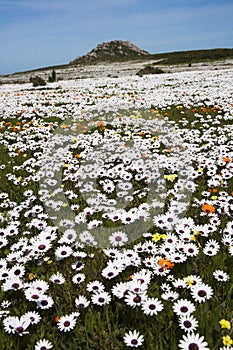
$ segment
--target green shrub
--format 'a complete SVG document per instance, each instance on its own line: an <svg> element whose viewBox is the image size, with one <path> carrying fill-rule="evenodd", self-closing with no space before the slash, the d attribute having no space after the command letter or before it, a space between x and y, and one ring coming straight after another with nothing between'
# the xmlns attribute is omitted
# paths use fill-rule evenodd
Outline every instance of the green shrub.
<svg viewBox="0 0 233 350"><path fill-rule="evenodd" d="M153 67L152 65L148 65L138 71L136 74L137 75L141 77L144 75L151 74L159 74L166 73L163 70L157 67Z"/></svg>
<svg viewBox="0 0 233 350"><path fill-rule="evenodd" d="M34 76L36 77L31 77L30 80L31 83L32 81L33 87L41 86L45 86L46 84L45 80L42 78L38 76Z"/></svg>
<svg viewBox="0 0 233 350"><path fill-rule="evenodd" d="M54 69L53 70L51 76L49 76L48 81L51 82L55 82L56 80L56 73Z"/></svg>

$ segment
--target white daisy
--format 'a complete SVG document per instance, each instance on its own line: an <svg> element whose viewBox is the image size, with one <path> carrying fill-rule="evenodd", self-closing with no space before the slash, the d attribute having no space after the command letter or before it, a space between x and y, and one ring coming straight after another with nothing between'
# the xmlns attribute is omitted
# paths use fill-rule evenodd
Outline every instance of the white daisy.
<svg viewBox="0 0 233 350"><path fill-rule="evenodd" d="M75 326L77 321L75 316L74 318L74 315L67 315L59 318L59 320L57 324L59 330L62 331L67 332L71 331Z"/></svg>
<svg viewBox="0 0 233 350"><path fill-rule="evenodd" d="M143 335L139 335L141 334L135 330L134 331L130 331L124 335L124 342L127 346L132 347L137 347L141 346L144 340L144 339Z"/></svg>
<svg viewBox="0 0 233 350"><path fill-rule="evenodd" d="M72 282L76 284L82 283L85 279L86 278L85 274L80 273L75 275L72 277Z"/></svg>
<svg viewBox="0 0 233 350"><path fill-rule="evenodd" d="M105 288L103 284L97 280L90 282L87 284L87 291L96 293L99 292L103 292Z"/></svg>
<svg viewBox="0 0 233 350"><path fill-rule="evenodd" d="M197 301L200 303L204 302L212 297L213 293L213 289L209 286L203 283L201 284L199 284L196 286L191 287L191 294L195 301Z"/></svg>
<svg viewBox="0 0 233 350"><path fill-rule="evenodd" d="M35 346L34 350L47 350L52 349L53 346L51 342L45 339L42 339L38 341L35 345Z"/></svg>
<svg viewBox="0 0 233 350"><path fill-rule="evenodd" d="M126 234L122 231L118 231L113 233L112 233L110 237L109 235L109 241L111 245L116 246L123 246L127 241L128 243L128 238Z"/></svg>
<svg viewBox="0 0 233 350"><path fill-rule="evenodd" d="M79 297L75 299L75 304L78 308L82 309L80 308L85 308L89 306L90 302L85 296L81 295Z"/></svg>
<svg viewBox="0 0 233 350"><path fill-rule="evenodd" d="M28 311L30 312L26 312L22 317L23 320L24 318L27 322L29 320L31 324L36 324L40 322L41 318L41 316L35 311Z"/></svg>
<svg viewBox="0 0 233 350"><path fill-rule="evenodd" d="M181 316L179 319L179 325L181 328L183 330L188 333L196 330L198 326L198 323L196 319L191 315L186 315L188 316Z"/></svg>
<svg viewBox="0 0 233 350"><path fill-rule="evenodd" d="M214 278L218 281L224 282L228 281L230 277L229 276L227 273L221 270L215 270L213 273Z"/></svg>
<svg viewBox="0 0 233 350"><path fill-rule="evenodd" d="M50 277L49 281L50 280L53 283L57 284L61 284L65 283L65 279L63 275L59 272L58 272L54 274Z"/></svg>
<svg viewBox="0 0 233 350"><path fill-rule="evenodd" d="M144 314L152 316L153 315L155 315L162 310L163 310L163 306L161 302L156 298L147 298L142 302L141 307L144 313Z"/></svg>
<svg viewBox="0 0 233 350"><path fill-rule="evenodd" d="M95 304L101 306L107 304L109 304L111 300L111 297L109 293L105 292L97 292L99 293L94 293L91 298L93 304Z"/></svg>
<svg viewBox="0 0 233 350"><path fill-rule="evenodd" d="M184 335L182 340L180 340L179 345L178 345L181 350L210 350L208 347L208 343L204 341L204 337L203 336L199 336L199 334L189 333L191 334L185 335Z"/></svg>
<svg viewBox="0 0 233 350"><path fill-rule="evenodd" d="M173 307L173 311L179 316L186 315L188 315L195 311L195 305L193 303L186 299L181 299L174 303Z"/></svg>

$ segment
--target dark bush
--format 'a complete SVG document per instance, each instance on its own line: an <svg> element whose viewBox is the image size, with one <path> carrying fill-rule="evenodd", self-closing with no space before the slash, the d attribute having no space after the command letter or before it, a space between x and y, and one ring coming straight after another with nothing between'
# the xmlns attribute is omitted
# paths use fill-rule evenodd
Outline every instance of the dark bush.
<svg viewBox="0 0 233 350"><path fill-rule="evenodd" d="M51 76L49 76L48 81L51 82L55 82L56 80L56 73L54 69L53 70Z"/></svg>
<svg viewBox="0 0 233 350"><path fill-rule="evenodd" d="M36 77L31 77L30 80L31 83L32 81L33 87L41 86L45 86L46 84L45 80L42 78L38 76L34 76Z"/></svg>
<svg viewBox="0 0 233 350"><path fill-rule="evenodd" d="M159 74L166 73L163 70L157 67L155 67L151 65L148 65L146 66L137 72L136 75L137 75L141 77L144 75L151 74Z"/></svg>

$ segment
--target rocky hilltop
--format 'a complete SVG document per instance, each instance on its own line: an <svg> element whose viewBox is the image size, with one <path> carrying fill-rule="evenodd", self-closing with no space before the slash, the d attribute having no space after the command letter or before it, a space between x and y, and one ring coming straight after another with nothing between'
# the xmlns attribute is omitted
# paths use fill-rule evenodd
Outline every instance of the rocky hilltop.
<svg viewBox="0 0 233 350"><path fill-rule="evenodd" d="M84 56L79 56L69 63L73 64L86 63L91 63L97 61L107 61L131 59L137 58L143 56L150 56L150 53L146 51L141 49L129 41L115 40L109 42L105 42L98 44L96 48L93 49Z"/></svg>

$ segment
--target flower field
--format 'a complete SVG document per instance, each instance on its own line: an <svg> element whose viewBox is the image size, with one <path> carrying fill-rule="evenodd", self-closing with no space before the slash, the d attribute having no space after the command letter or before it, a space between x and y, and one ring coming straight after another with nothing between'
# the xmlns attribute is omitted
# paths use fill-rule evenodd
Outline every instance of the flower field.
<svg viewBox="0 0 233 350"><path fill-rule="evenodd" d="M104 78L61 81L35 88L30 84L0 85L0 344L0 350L34 350L59 349L119 350L133 347L148 350L228 350L233 349L233 153L233 70L188 72L138 77Z"/></svg>

